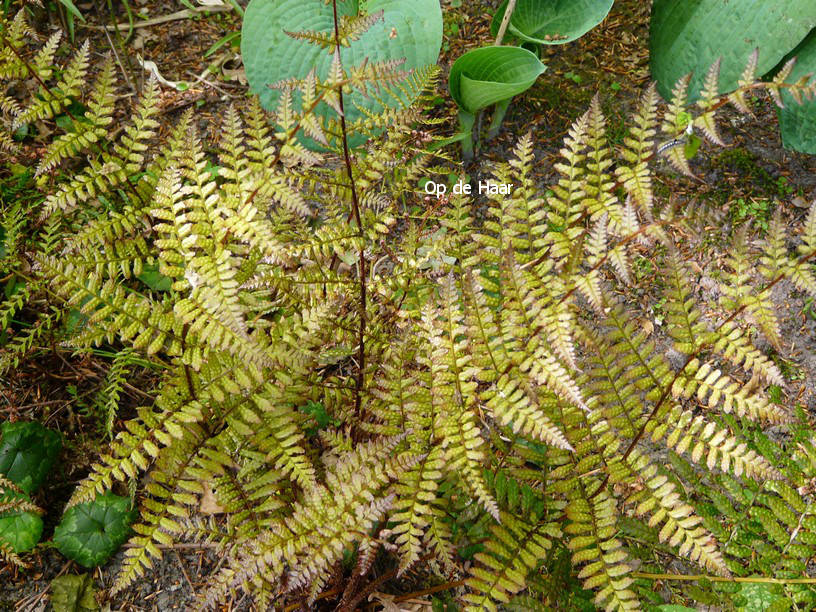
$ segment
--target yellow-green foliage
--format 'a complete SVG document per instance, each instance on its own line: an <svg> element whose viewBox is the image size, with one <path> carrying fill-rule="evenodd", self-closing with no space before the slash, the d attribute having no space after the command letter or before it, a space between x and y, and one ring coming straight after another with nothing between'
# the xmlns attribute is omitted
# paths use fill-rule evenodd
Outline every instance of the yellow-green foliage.
<svg viewBox="0 0 816 612"><path fill-rule="evenodd" d="M659 122L655 90L649 87L620 150L610 147L599 100L571 127L555 169L560 175L548 196L534 183L533 137L522 137L510 161L494 166L495 181L515 184L511 196L492 196L484 219L475 220L465 197L412 210L419 182L439 171L425 139L427 100L347 127L362 134L387 124L388 132L344 164L340 120L323 121L310 113L319 98L337 107L339 88L405 87L430 92L437 71L412 74L406 82L337 65L326 83L314 77L281 85L285 92L278 112L268 117L254 101L245 113L232 109L215 127L215 157L188 112L167 138L157 138L158 85L149 83L117 140L97 150L111 116L115 87L109 63L88 92L73 82L88 69L86 46L61 74L58 97L46 92L38 101L7 105L18 123L54 115L69 94L86 100L85 128L54 139L37 170L50 176L68 157L90 153L89 163L66 180L53 178L35 215L63 239L20 244L32 267L10 267L29 283L0 308L4 327L31 296L45 295L63 307L41 321L55 330L69 308L84 316L59 338L70 351L110 345L155 362L162 372L154 403L139 408L74 493L71 505L90 499L121 481L135 483L141 516L114 590L121 590L149 571L162 548L181 538L213 541L227 558L195 606L211 609L235 591L247 591L264 610L281 603L314 602L349 554L358 558L357 573L366 574L378 549L386 548L400 574L429 560L437 572L456 572L464 549L478 545L461 600L473 610L494 610L518 596L558 607L570 593L543 589L540 574L557 574L560 557L600 608L638 610L644 586L635 580L638 546L683 560L697 572L726 576L753 571L782 578L802 575L816 543L811 481L816 458L808 427L793 426L796 456L785 461L760 431L770 425L786 430L796 420L791 408L768 403L762 385L784 383L778 368L752 344L747 320L771 341L781 345L771 289L783 278L816 297L811 262L816 253L816 207L798 233L789 235L777 217L763 246L738 233L722 284L724 321L705 316L693 293L694 280L671 238L672 225L699 232L704 219L694 211L671 211L653 192L651 174ZM650 332L628 300L632 249L660 243L668 252L661 272L665 326ZM682 82L661 124L669 139L681 136L689 123L717 142L713 96L703 95L702 116L691 117ZM194 521L200 497L212 488L226 520ZM778 562L752 566L743 553L757 533ZM17 363L36 339L37 331L17 333L3 360ZM0 76L19 76L29 69L5 50L0 55ZM324 154L307 151L296 139L301 130L328 145ZM662 334L685 362L673 368L656 341ZM808 586L790 585L784 595L804 603L816 600ZM140 280L146 270L160 273L171 288L159 290ZM31 65L48 81L49 45ZM664 149L674 164L688 171L681 146Z"/></svg>

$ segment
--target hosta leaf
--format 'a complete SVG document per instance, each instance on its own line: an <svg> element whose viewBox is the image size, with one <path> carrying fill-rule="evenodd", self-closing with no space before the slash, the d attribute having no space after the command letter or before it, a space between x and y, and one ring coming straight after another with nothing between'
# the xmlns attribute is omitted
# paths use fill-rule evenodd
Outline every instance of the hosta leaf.
<svg viewBox="0 0 816 612"><path fill-rule="evenodd" d="M19 554L33 549L39 541L43 531L43 521L36 513L18 510L11 510L0 514L0 541L9 545L14 553ZM7 502L13 499L22 499L29 502L28 495L7 490L0 497L0 502Z"/></svg>
<svg viewBox="0 0 816 612"><path fill-rule="evenodd" d="M269 110L275 110L282 91L268 87L282 80L292 78L305 79L314 66L321 81L328 77L333 57L326 49L306 41L293 38L286 33L310 31L325 36L333 36L334 21L332 5L321 0L252 0L247 7L243 24L241 48L247 79L252 90L259 95L262 105ZM359 3L370 15L382 10L384 15L348 47L341 47L342 64L346 71L367 61L372 63L390 60L406 59L400 70L410 70L436 63L442 44L442 15L439 0L372 0ZM358 106L375 112L383 107L372 97L356 91L346 95L345 108L349 122L363 116ZM339 0L337 5L340 17L357 14L357 2ZM317 114L323 116L337 116L326 103L321 103L316 109ZM364 140L358 136L351 140L351 146L359 146ZM304 139L308 147L319 148L315 141ZM387 95L382 98L387 103L396 103L396 99Z"/></svg>
<svg viewBox="0 0 816 612"><path fill-rule="evenodd" d="M525 91L533 85L538 76L547 69L534 54L522 48L505 46L492 46L472 50L459 57L452 66L449 78L450 93L459 107L472 114L494 103L506 100Z"/></svg>
<svg viewBox="0 0 816 612"><path fill-rule="evenodd" d="M668 99L674 84L687 73L693 73L690 92L692 102L699 97L709 67L721 57L720 92L725 93L734 90L753 50L759 47L758 74L764 74L772 68L816 26L816 4L811 0L778 0L771 2L764 0L654 0L652 12L650 39L650 63L652 75L662 96Z"/></svg>
<svg viewBox="0 0 816 612"><path fill-rule="evenodd" d="M94 567L103 563L117 550L130 534L130 525L135 517L135 510L130 509L131 503L130 499L109 493L98 497L93 501L77 504L66 511L54 534L54 542L62 554L88 568Z"/></svg>
<svg viewBox="0 0 816 612"><path fill-rule="evenodd" d="M35 422L7 422L2 425L2 439L0 439L0 473L13 482L26 493L32 493L41 486L61 449L61 442L58 434Z"/></svg>
<svg viewBox="0 0 816 612"><path fill-rule="evenodd" d="M577 39L600 23L610 11L614 0L518 0L509 25L509 32L521 41L542 44L563 44ZM497 11L491 25L492 35L496 37L509 0L504 0Z"/></svg>
<svg viewBox="0 0 816 612"><path fill-rule="evenodd" d="M816 153L816 100L802 100L802 104L798 103L789 92L783 90L782 97L785 108L778 109L779 122L784 146L789 149L812 154ZM800 78L810 73L816 73L816 28L789 55L798 59L788 78L788 82L795 82Z"/></svg>

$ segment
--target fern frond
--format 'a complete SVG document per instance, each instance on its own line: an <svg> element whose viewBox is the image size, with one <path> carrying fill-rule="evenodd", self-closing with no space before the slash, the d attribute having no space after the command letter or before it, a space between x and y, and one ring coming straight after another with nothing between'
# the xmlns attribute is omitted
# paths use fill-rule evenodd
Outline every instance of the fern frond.
<svg viewBox="0 0 816 612"><path fill-rule="evenodd" d="M697 105L701 110L701 114L694 119L694 126L700 129L703 133L714 145L725 146L719 133L716 123L716 111L715 107L719 100L719 76L721 64L721 58L718 58L716 62L709 68Z"/></svg>
<svg viewBox="0 0 816 612"><path fill-rule="evenodd" d="M39 164L36 171L37 175L45 173L61 162L101 139L107 133L107 128L113 121L112 114L115 100L114 95L115 88L114 67L112 60L107 60L94 86L92 95L83 121L73 121L73 131L62 135L49 146Z"/></svg>
<svg viewBox="0 0 816 612"><path fill-rule="evenodd" d="M66 105L70 103L70 99L80 97L84 80L87 74L90 63L90 52L89 41L86 41L68 65L57 83L46 91L41 91L40 96L14 117L13 129L25 124L38 120L52 118L65 109Z"/></svg>
<svg viewBox="0 0 816 612"><path fill-rule="evenodd" d="M310 584L309 601L313 602L326 580L328 571L341 556L344 549L360 539L358 534L368 533L394 500L392 496L381 497L377 495L390 480L389 474L397 475L415 464L415 458L389 457L399 439L393 439L359 446L326 474L325 482L309 490L303 501L294 505L291 514L238 553L240 561L230 565L240 570L226 569L216 579L216 583L200 596L199 601L203 608L212 608L233 587L259 585L261 580L274 584L285 578L284 590L291 591Z"/></svg>
<svg viewBox="0 0 816 612"><path fill-rule="evenodd" d="M600 107L600 99L596 94L587 113L587 133L586 142L587 146L585 184L584 189L586 196L581 202L594 222L603 215L607 215L610 229L615 235L621 235L625 233L620 226L622 222L622 208L618 199L613 190L614 182L611 176L610 169L613 164L612 153L606 138L606 120Z"/></svg>
<svg viewBox="0 0 816 612"><path fill-rule="evenodd" d="M746 442L739 443L735 435L725 428L718 427L714 421L708 420L702 415L694 416L692 410L684 410L679 406L675 406L664 423L659 424L652 433L652 440L657 442L670 428L674 428L666 439L666 445L680 454L690 452L690 457L693 462L700 463L703 458L709 470L713 470L718 467L724 472L732 473L736 476L745 475L760 481L783 479L782 474L766 459L752 450L748 450Z"/></svg>
<svg viewBox="0 0 816 612"><path fill-rule="evenodd" d="M681 499L674 484L664 475L659 473L657 467L645 456L634 450L625 461L639 475L646 487L629 499L638 503L636 515L650 513L649 526L653 527L662 524L659 534L659 540L673 546L679 546L679 553L698 563L707 569L723 576L731 575L717 546L715 537L700 525L702 519L694 513L693 508Z"/></svg>
<svg viewBox="0 0 816 612"><path fill-rule="evenodd" d="M727 414L735 411L738 416L779 424L790 422L792 417L780 407L775 406L762 397L750 394L743 386L707 363L701 364L698 359L693 359L686 367L684 376L678 376L672 387L672 393L675 398L695 398L712 409L719 407Z"/></svg>
<svg viewBox="0 0 816 612"><path fill-rule="evenodd" d="M474 364L478 369L477 377L482 381L494 383L479 395L499 423L512 429L514 433L520 433L568 450L572 448L563 434L540 407L538 393L530 381L524 383L524 377L511 360L504 346L493 314L487 305L483 287L473 278L473 274L468 270L465 278L464 295L468 306L467 331L474 347Z"/></svg>
<svg viewBox="0 0 816 612"><path fill-rule="evenodd" d="M484 441L476 417L477 399L475 382L470 380L472 371L472 357L468 354L464 323L458 307L452 280L440 284L441 312L430 308L424 310L422 328L432 349L433 372L435 379L432 392L437 420L434 426L444 451L448 471L458 475L472 495L477 498L486 511L498 521L499 513L498 506L490 494L482 474L482 465L486 457L483 447Z"/></svg>
<svg viewBox="0 0 816 612"><path fill-rule="evenodd" d="M468 586L476 592L465 595L464 600L469 604L465 609L474 612L482 610L498 611L498 604L510 602L510 596L519 592L525 588L527 575L545 558L552 547L552 539L560 537L561 533L557 523L539 522L535 520L530 522L506 512L502 512L499 525L493 525L491 529L493 537L488 541L485 552L477 553L476 560L480 563L471 568L471 576L467 581Z"/></svg>
<svg viewBox="0 0 816 612"><path fill-rule="evenodd" d="M669 135L674 141L684 136L692 120L687 110L688 104L688 91L691 75L687 74L679 80L672 91L672 99L665 113L661 128L663 132ZM663 153L673 167L685 175L694 177L688 164L683 147L674 146L666 149Z"/></svg>
<svg viewBox="0 0 816 612"><path fill-rule="evenodd" d="M757 48L751 54L745 68L738 81L738 88L728 96L728 100L741 112L748 114L751 113L750 107L745 98L745 88L755 82L757 77L756 73L758 64L759 49Z"/></svg>
<svg viewBox="0 0 816 612"><path fill-rule="evenodd" d="M648 161L651 155L656 133L658 96L656 86L653 82L643 94L638 111L634 118L634 126L625 138L620 154L627 164L619 164L615 170L615 174L623 187L643 213L649 219L654 199L651 177Z"/></svg>
<svg viewBox="0 0 816 612"><path fill-rule="evenodd" d="M627 563L628 555L615 535L617 514L615 501L605 491L591 499L579 488L565 511L565 516L571 521L563 530L568 537L567 546L572 552L572 564L577 565L587 563L578 575L585 589L598 590L595 599L596 604L610 610L636 610L640 608L639 602L635 593L630 587L634 581L629 575L633 568Z"/></svg>

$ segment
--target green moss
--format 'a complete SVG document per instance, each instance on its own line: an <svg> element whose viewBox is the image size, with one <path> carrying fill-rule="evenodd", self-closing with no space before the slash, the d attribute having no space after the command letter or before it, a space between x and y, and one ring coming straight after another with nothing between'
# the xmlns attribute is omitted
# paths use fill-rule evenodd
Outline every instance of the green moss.
<svg viewBox="0 0 816 612"><path fill-rule="evenodd" d="M592 99L594 90L592 87L580 86L546 73L530 91L529 95L534 99L542 103L545 108L554 110L561 116L571 121L585 112Z"/></svg>
<svg viewBox="0 0 816 612"><path fill-rule="evenodd" d="M725 150L712 159L712 167L737 175L737 184L726 186L730 190L738 189L745 192L749 195L770 197L787 195L785 191L786 184L773 179L769 173L759 165L757 156L743 148L738 147Z"/></svg>

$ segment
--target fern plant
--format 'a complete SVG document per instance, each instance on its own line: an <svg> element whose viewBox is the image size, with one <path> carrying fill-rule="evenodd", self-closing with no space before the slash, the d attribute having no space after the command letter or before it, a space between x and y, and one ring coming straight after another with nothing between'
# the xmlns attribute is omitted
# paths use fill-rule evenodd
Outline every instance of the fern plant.
<svg viewBox="0 0 816 612"><path fill-rule="evenodd" d="M0 307L0 313L16 312L38 294L63 304L45 316L66 351L85 351L102 346L151 360L162 371L153 402L138 408L74 494L68 506L87 503L124 481L136 487L140 513L114 591L120 591L149 572L162 547L181 539L214 543L226 559L194 604L210 610L239 590L249 593L259 608L310 604L337 592L338 609L354 610L366 595L377 557L392 564L395 578L420 567L449 576L462 573L460 558L474 554L460 599L469 610L556 604L588 590L599 608L638 610L657 554L726 581L687 590L688 599L738 597L730 577L757 574L781 580L791 601L812 602L812 587L784 580L805 575L812 548L813 438L802 416L768 401L762 387L785 382L777 366L753 344L751 324L772 341L780 335L771 290L785 278L815 297L816 207L792 234L777 217L763 245L736 234L723 284L722 317L708 316L693 293L694 277L672 236L675 229L698 235L708 218L705 210L675 210L655 195L651 171L658 155L690 174L677 142L696 129L717 145L715 69L710 74L703 104L690 109L683 79L661 119L654 87L647 90L620 149L612 149L598 99L569 129L550 193L541 191L532 177L533 139L522 137L511 160L494 167L495 181L517 186L511 196L493 196L485 218L477 222L465 197L441 200L417 216L411 209L418 180L438 171L424 112L436 79L435 69L397 76L383 67L348 70L335 49L330 74L280 82L280 104L270 117L254 101L244 114L232 108L217 127L214 159L188 112L166 138L158 138L158 87L149 84L118 141L98 151L92 135L55 140L40 164L46 198L35 212L40 224L65 240L20 241L16 273L26 284ZM665 248L664 329L648 334L628 303L632 251L657 244ZM378 88L419 104L351 119L344 113L345 95ZM86 125L105 123L115 89L104 67L86 99ZM198 519L194 508L211 489L224 513L223 521ZM19 44L3 57L2 70L38 70ZM61 181L54 169L80 152L90 156L82 170ZM762 431L779 427L796 451L787 457ZM653 334L662 334L684 358L678 366L668 360ZM367 137L384 129L383 137L358 150L349 149L350 135ZM561 575L584 588L560 593L547 578ZM741 109L745 91L759 87L749 67L745 87L731 96ZM325 152L309 151L297 139L301 132L324 144ZM759 563L747 553L760 540L769 556ZM767 86L808 91L813 87L799 80ZM27 116L40 101L20 102L15 117ZM321 100L337 111L329 117L313 113ZM161 274L165 286L143 280L145 270ZM27 353L13 343L4 349L20 361ZM317 405L329 418L311 418ZM62 324L72 310L74 326Z"/></svg>

